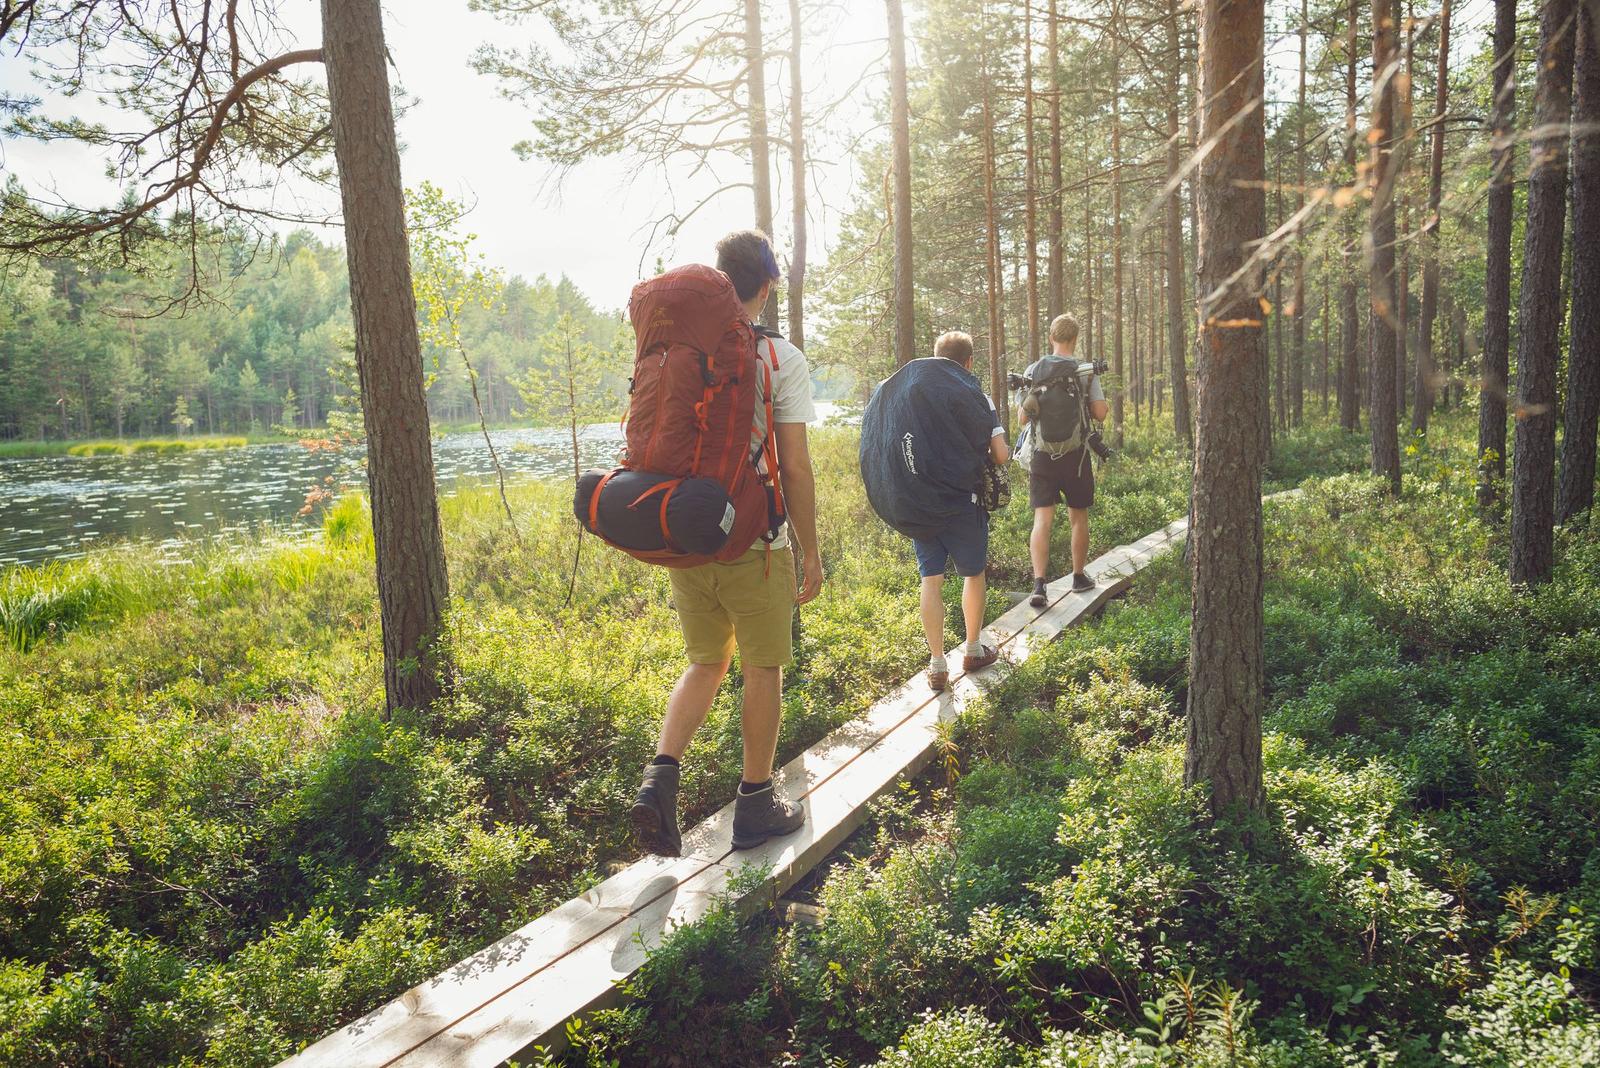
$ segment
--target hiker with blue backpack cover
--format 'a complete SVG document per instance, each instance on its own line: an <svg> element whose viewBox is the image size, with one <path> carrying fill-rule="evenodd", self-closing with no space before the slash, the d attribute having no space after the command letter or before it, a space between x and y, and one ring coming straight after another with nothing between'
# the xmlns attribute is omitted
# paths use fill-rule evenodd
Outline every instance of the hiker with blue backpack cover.
<svg viewBox="0 0 1600 1068"><path fill-rule="evenodd" d="M948 332L936 340L933 357L909 361L875 389L863 417L859 460L870 505L889 526L912 539L919 571L921 616L930 653L927 681L934 692L943 691L950 681L944 646L945 613L942 593L945 571L951 562L963 582L962 603L966 641L963 647L963 669L970 673L996 662L998 651L980 641L985 603L989 517L980 494L987 464L1002 466L1009 460L1008 443L993 405L971 372L973 342L967 333Z"/></svg>
<svg viewBox="0 0 1600 1068"><path fill-rule="evenodd" d="M1104 421L1109 409L1094 363L1079 362L1074 356L1079 334L1079 323L1068 313L1054 318L1049 331L1052 352L1029 366L1014 384L1021 392L1020 419L1029 441L1029 499L1035 516L1029 542L1034 581L1030 604L1042 608L1048 601L1045 589L1049 565L1050 536L1058 503L1067 504L1071 526L1072 590L1081 592L1095 588L1095 581L1086 574L1089 540L1088 513L1094 502L1095 485L1090 450L1099 444L1098 432L1090 423Z"/></svg>

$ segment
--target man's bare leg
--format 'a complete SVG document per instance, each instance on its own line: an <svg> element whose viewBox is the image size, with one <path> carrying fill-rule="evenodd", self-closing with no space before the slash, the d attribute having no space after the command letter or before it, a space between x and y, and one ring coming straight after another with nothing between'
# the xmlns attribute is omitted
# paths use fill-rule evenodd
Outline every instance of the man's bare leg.
<svg viewBox="0 0 1600 1068"><path fill-rule="evenodd" d="M743 780L748 783L761 783L771 778L781 719L782 668L745 666L743 670L744 688L742 713L743 753Z"/></svg>
<svg viewBox="0 0 1600 1068"><path fill-rule="evenodd" d="M942 598L943 575L922 577L920 588L920 600L921 618L931 658L943 658L945 653L944 638L945 608Z"/></svg>
<svg viewBox="0 0 1600 1068"><path fill-rule="evenodd" d="M968 652L978 643L983 624L986 589L986 574L980 574L963 578L962 604Z"/></svg>
<svg viewBox="0 0 1600 1068"><path fill-rule="evenodd" d="M1069 508L1073 565L1074 574L1083 573L1088 561L1089 539L1089 514L1087 509Z"/></svg>
<svg viewBox="0 0 1600 1068"><path fill-rule="evenodd" d="M1035 507L1033 525L1029 545L1034 578L1048 581L1049 577L1048 571L1051 529L1054 523L1055 506Z"/></svg>
<svg viewBox="0 0 1600 1068"><path fill-rule="evenodd" d="M670 695L658 742L658 755L668 756L680 761L692 737L704 722L720 685L729 670L729 660L712 664L690 664L680 677Z"/></svg>

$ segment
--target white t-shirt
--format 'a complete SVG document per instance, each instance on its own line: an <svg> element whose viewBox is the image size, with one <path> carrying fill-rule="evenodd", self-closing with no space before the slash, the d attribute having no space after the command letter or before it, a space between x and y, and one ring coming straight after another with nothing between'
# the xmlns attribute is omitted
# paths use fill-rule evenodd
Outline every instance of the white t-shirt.
<svg viewBox="0 0 1600 1068"><path fill-rule="evenodd" d="M757 355L760 365L770 371L774 349L778 365L772 377L773 416L775 423L811 423L817 416L808 363L803 352L783 338L762 336L757 338ZM765 394L766 372L762 371L757 383L756 409L751 441L751 455L757 454L765 444L767 425ZM773 548L784 548L789 544L787 523L771 544ZM760 466L763 471L767 469L764 459Z"/></svg>

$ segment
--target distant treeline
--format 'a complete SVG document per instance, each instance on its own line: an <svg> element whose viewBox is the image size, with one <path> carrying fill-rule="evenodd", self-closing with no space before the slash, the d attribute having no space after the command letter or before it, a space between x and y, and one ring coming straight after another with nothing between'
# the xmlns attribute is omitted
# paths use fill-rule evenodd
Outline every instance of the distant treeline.
<svg viewBox="0 0 1600 1068"><path fill-rule="evenodd" d="M260 432L274 427L309 428L325 426L331 413L358 411L344 249L302 231L289 234L276 248L261 248L220 234L196 254L206 278L216 264L224 264L225 285L156 316L183 293L192 274L191 262L167 262L169 251L152 255L138 274L59 259L38 260L0 272L0 440ZM490 422L512 420L524 407L516 384L554 354L552 331L562 313L570 314L585 340L603 353L614 350L621 316L598 309L565 277L555 283L542 278L510 278L497 307L463 309L463 339L479 378L479 394ZM424 349L430 413L442 422L476 421L468 376L457 353Z"/></svg>

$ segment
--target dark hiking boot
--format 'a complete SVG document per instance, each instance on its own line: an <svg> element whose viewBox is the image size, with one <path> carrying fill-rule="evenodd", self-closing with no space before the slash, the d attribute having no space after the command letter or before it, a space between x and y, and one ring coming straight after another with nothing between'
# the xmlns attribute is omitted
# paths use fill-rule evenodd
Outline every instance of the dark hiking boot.
<svg viewBox="0 0 1600 1068"><path fill-rule="evenodd" d="M631 811L636 843L646 852L662 856L676 857L681 855L681 835L677 819L677 801L680 779L680 769L677 765L653 764L645 767L643 780Z"/></svg>
<svg viewBox="0 0 1600 1068"><path fill-rule="evenodd" d="M963 671L970 673L980 670L996 662L999 654L996 648L986 645L981 645L978 655L964 654L963 659Z"/></svg>
<svg viewBox="0 0 1600 1068"><path fill-rule="evenodd" d="M1072 580L1072 590L1075 592L1084 592L1090 590L1095 589L1097 585L1096 581L1083 572L1074 572Z"/></svg>
<svg viewBox="0 0 1600 1068"><path fill-rule="evenodd" d="M1041 578L1036 578L1034 582L1033 592L1029 600L1031 606L1037 608L1045 607L1048 599L1047 597L1045 580Z"/></svg>
<svg viewBox="0 0 1600 1068"><path fill-rule="evenodd" d="M734 849L744 850L760 845L770 838L789 834L799 829L805 821L804 808L798 803L783 801L777 798L770 781L765 787L750 793L739 791L736 796L732 843Z"/></svg>

